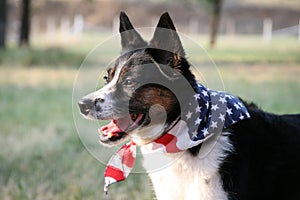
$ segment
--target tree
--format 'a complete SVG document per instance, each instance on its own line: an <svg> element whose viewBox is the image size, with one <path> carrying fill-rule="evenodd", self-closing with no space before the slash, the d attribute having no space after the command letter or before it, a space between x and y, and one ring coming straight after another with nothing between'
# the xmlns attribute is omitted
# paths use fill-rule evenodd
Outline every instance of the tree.
<svg viewBox="0 0 300 200"><path fill-rule="evenodd" d="M29 46L30 26L30 12L31 8L30 3L31 5L31 0L22 0L21 11L21 24L20 31L19 46Z"/></svg>
<svg viewBox="0 0 300 200"><path fill-rule="evenodd" d="M189 1L203 3L203 2L208 4L210 12L211 12L211 16L210 31L210 41L209 43L211 48L214 48L216 41L217 34L218 30L221 13L222 8L223 0L187 0Z"/></svg>
<svg viewBox="0 0 300 200"><path fill-rule="evenodd" d="M222 7L223 0L206 0L212 7L212 17L210 31L210 47L212 48L214 47L216 42L216 38L218 30L220 19L220 18Z"/></svg>
<svg viewBox="0 0 300 200"><path fill-rule="evenodd" d="M7 1L5 0L0 0L0 48L5 48L6 34L6 23L7 25L6 21L7 19L6 17L7 5Z"/></svg>

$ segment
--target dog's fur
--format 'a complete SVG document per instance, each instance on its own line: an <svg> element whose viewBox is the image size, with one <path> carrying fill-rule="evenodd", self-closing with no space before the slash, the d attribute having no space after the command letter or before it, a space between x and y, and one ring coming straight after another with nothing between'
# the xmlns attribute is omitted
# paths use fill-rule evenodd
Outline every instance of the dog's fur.
<svg viewBox="0 0 300 200"><path fill-rule="evenodd" d="M218 139L213 149L204 157L201 150L201 144L183 152L179 159L177 154L161 154L161 159L174 159L172 164L150 174L156 195L159 200L191 199L220 200L230 199L234 200L283 199L295 200L300 198L300 115L276 115L267 113L261 110L254 105L244 102L252 118L241 121L227 128ZM122 47L122 54L116 61L115 65L109 69L105 78L107 84L101 89L86 96L79 102L80 110L87 118L100 120L105 119L113 119L124 131L112 135L100 134L100 141L104 144L109 146L116 145L130 137L138 144L142 146L143 153L147 155L147 150L143 146L164 134L179 118L181 111L185 109L179 102L178 96L168 89L160 84L154 84L138 85L143 82L158 80L166 84L176 84L180 77L184 77L193 89L197 83L189 68L189 64L185 58L185 54L172 21L167 12L161 16L152 40L148 43L136 32L125 13L120 14L120 28ZM173 30L162 38L159 34L159 28ZM133 121L139 119L136 125L123 125L128 118ZM166 119L163 125L160 120L150 120L165 114ZM151 167L152 160L148 160L145 156L145 169ZM162 46L171 47L173 52L162 50ZM159 105L165 109L152 109L154 105ZM184 87L180 98L185 98Z"/></svg>

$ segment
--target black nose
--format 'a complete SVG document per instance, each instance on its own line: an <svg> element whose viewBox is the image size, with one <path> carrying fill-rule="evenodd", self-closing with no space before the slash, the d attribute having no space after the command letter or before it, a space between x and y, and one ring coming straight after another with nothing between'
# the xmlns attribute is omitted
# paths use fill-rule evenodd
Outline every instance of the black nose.
<svg viewBox="0 0 300 200"><path fill-rule="evenodd" d="M94 103L94 101L90 99L81 99L78 103L80 110L82 114L87 115L89 112L92 107L93 109Z"/></svg>

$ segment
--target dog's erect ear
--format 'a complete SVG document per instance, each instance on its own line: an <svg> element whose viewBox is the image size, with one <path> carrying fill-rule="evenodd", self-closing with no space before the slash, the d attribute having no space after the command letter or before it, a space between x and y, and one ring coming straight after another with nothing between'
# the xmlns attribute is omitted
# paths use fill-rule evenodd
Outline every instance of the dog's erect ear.
<svg viewBox="0 0 300 200"><path fill-rule="evenodd" d="M134 28L131 23L128 17L124 12L120 12L120 24L119 31L121 35L122 52L139 48L144 47L147 45L147 44L139 34Z"/></svg>
<svg viewBox="0 0 300 200"><path fill-rule="evenodd" d="M181 57L185 57L184 52L179 36L176 31L175 27L169 14L167 12L163 14L162 14L157 25L154 35L150 42L150 46L155 49L168 51L172 53L166 53L166 55L162 57L161 55L160 58L161 59L165 59L165 62L161 60L163 62L160 63L168 63L168 61L173 61L171 62L176 63L180 62Z"/></svg>

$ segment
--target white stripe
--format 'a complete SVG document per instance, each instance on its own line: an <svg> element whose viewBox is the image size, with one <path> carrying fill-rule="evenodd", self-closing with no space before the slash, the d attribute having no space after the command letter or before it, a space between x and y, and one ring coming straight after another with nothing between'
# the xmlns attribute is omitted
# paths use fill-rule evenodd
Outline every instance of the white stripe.
<svg viewBox="0 0 300 200"><path fill-rule="evenodd" d="M114 183L118 181L117 180L111 177L105 177L104 180L104 192L107 192L108 191L108 187L109 185Z"/></svg>
<svg viewBox="0 0 300 200"><path fill-rule="evenodd" d="M129 174L132 168L129 167L125 165L122 161L121 157L117 154L115 154L111 159L108 164L108 166L111 166L116 168L124 172L124 176L127 177Z"/></svg>
<svg viewBox="0 0 300 200"><path fill-rule="evenodd" d="M187 125L185 121L181 120L176 124L176 126L175 127L171 129L168 133L174 135L176 138L177 136L177 141L176 145L178 149L183 150L185 150L197 145L204 141L202 140L194 141L193 142L189 136L188 131L189 130Z"/></svg>

